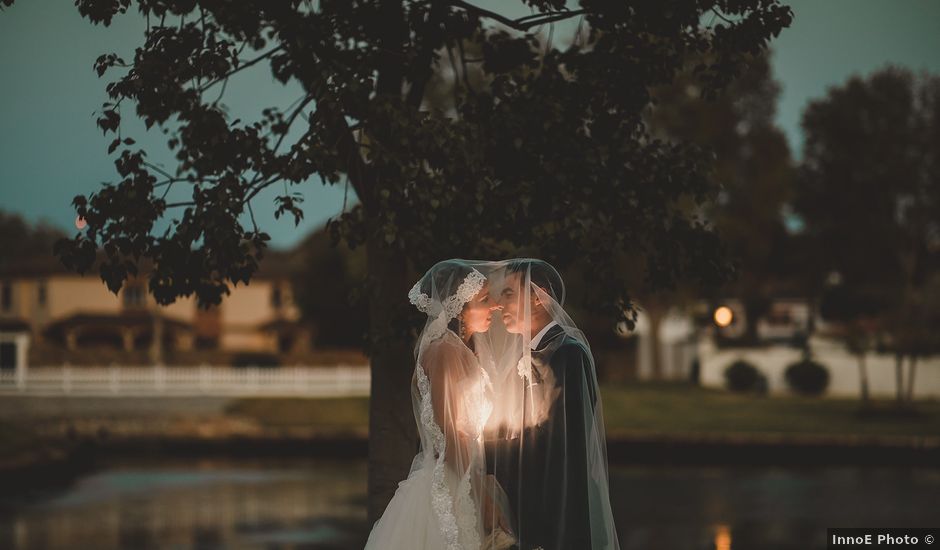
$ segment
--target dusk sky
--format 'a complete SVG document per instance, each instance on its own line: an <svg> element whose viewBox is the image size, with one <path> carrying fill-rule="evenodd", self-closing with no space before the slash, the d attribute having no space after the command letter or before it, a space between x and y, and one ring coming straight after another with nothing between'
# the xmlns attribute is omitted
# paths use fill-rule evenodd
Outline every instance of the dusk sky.
<svg viewBox="0 0 940 550"><path fill-rule="evenodd" d="M113 51L129 60L142 38L142 20L135 15L117 18L111 28L97 27L80 18L72 1L20 1L0 13L0 106L0 209L21 214L31 222L44 221L74 232L72 196L93 192L104 181L116 180L112 159L105 153L112 136L104 137L96 126L94 112L101 108L109 75L99 80L91 67L99 54ZM783 87L777 118L797 157L802 143L798 120L808 101L823 96L828 87L841 84L853 74L868 74L889 64L940 74L940 0L801 0L786 2L794 9L795 21L773 44L775 77ZM273 189L254 204L259 223L272 236L274 246L289 247L342 209L343 186L330 187L314 181L293 188L305 194L305 220L296 229L292 220L273 219ZM299 87L286 88L272 81L268 73L257 72L240 81L233 79L225 100L233 117L247 118L272 105L286 107L299 97ZM124 134L153 149L152 160L161 161L159 151L166 139L155 130L145 137L143 126L125 109Z"/></svg>

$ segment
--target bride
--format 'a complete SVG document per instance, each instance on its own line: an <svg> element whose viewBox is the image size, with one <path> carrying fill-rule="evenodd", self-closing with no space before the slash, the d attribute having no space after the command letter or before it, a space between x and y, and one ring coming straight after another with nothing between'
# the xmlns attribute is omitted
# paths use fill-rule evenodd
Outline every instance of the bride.
<svg viewBox="0 0 940 550"><path fill-rule="evenodd" d="M487 278L468 261L448 260L434 265L409 292L410 301L428 317L416 347L416 364L412 382L412 403L420 437L420 450L414 459L407 479L401 482L383 515L375 522L365 548L379 550L451 550L506 549L515 542L505 494L494 476L486 473L483 431L493 408L490 379L481 361L492 358L486 334L490 327L493 311L499 308L491 297Z"/></svg>

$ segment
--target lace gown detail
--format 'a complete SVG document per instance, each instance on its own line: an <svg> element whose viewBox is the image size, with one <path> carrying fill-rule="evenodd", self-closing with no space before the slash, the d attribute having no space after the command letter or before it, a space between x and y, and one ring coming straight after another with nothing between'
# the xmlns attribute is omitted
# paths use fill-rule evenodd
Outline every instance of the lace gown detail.
<svg viewBox="0 0 940 550"><path fill-rule="evenodd" d="M434 510L440 524L448 550L460 550L457 523L453 509L453 499L448 488L445 473L446 440L442 431L435 421L430 390L430 383L422 367L418 365L417 370L417 382L421 397L421 423L430 435L432 440L434 453L436 457L433 468L432 481L432 502Z"/></svg>

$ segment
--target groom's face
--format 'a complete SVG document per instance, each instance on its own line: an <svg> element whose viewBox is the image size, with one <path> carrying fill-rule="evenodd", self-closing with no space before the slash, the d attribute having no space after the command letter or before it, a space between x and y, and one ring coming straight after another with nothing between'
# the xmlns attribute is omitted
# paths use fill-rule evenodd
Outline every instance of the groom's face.
<svg viewBox="0 0 940 550"><path fill-rule="evenodd" d="M500 293L498 302L502 312L502 320L508 332L518 334L524 333L524 306L525 294L521 292L522 286L522 274L518 273L512 273L507 276L504 282L504 286Z"/></svg>

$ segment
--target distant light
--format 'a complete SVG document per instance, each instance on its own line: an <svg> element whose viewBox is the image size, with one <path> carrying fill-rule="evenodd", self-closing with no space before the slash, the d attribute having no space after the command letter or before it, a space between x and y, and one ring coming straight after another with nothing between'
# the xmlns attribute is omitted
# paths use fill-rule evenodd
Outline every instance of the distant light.
<svg viewBox="0 0 940 550"><path fill-rule="evenodd" d="M729 307L725 306L721 306L715 310L713 318L716 324L720 327L726 327L730 325L733 320L733 312Z"/></svg>
<svg viewBox="0 0 940 550"><path fill-rule="evenodd" d="M75 227L80 230L84 229L86 227L87 223L87 222L84 217L80 216L76 216L75 223Z"/></svg>

